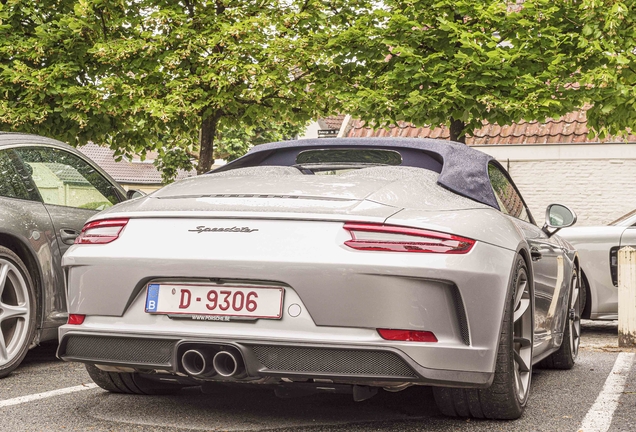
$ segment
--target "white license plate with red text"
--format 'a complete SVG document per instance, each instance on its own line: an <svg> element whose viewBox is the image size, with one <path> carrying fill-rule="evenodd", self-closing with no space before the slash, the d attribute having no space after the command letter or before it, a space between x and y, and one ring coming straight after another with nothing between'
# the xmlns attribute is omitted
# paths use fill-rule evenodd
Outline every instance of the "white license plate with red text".
<svg viewBox="0 0 636 432"><path fill-rule="evenodd" d="M280 287L262 287L231 285L209 285L152 283L148 285L145 309L146 313L176 315L181 314L198 315L233 316L237 317L258 318L280 319L282 315L282 310L284 289Z"/></svg>

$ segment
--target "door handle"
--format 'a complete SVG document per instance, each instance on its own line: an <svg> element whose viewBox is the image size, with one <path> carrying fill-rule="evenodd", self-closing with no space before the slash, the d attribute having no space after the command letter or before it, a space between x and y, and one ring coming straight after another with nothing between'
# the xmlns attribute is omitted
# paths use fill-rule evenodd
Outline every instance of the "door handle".
<svg viewBox="0 0 636 432"><path fill-rule="evenodd" d="M532 261L537 261L541 259L542 258L542 254L537 247L531 247L530 249L531 257Z"/></svg>
<svg viewBox="0 0 636 432"><path fill-rule="evenodd" d="M60 232L60 237L63 243L69 245L75 244L74 243L75 239L79 236L79 232L76 231L71 229L61 229Z"/></svg>

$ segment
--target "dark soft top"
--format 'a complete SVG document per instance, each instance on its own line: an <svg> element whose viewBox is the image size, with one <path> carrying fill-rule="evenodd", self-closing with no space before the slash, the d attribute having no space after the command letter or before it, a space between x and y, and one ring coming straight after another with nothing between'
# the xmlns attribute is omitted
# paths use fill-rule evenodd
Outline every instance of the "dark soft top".
<svg viewBox="0 0 636 432"><path fill-rule="evenodd" d="M403 160L402 165L424 168L439 172L438 184L458 194L498 209L499 207L493 191L488 173L488 163L493 160L491 156L462 144L444 140L400 138L324 138L278 142L259 145L254 147L244 156L213 171L214 173L245 167L274 165L279 166L291 166L296 164L296 157L302 151L310 149L345 148L361 148L390 149L400 152Z"/></svg>

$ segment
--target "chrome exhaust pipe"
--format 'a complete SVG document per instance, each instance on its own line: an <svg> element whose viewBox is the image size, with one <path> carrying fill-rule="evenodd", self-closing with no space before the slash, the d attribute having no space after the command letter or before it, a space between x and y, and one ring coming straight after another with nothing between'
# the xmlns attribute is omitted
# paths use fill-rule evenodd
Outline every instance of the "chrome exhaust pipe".
<svg viewBox="0 0 636 432"><path fill-rule="evenodd" d="M216 374L215 368L212 362L209 361L211 354L205 350L201 351L202 350L191 349L184 353L181 358L181 363L184 370L188 375L196 377L209 377Z"/></svg>
<svg viewBox="0 0 636 432"><path fill-rule="evenodd" d="M237 378L243 376L245 372L245 368L242 361L241 357L230 351L220 351L213 357L213 367L220 376Z"/></svg>

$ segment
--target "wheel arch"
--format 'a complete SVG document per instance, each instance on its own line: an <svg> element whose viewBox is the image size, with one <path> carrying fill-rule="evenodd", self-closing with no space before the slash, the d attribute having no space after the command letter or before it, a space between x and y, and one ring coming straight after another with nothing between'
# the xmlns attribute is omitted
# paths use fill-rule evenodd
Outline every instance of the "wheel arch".
<svg viewBox="0 0 636 432"><path fill-rule="evenodd" d="M584 305L581 317L585 319L590 319L592 307L592 300L591 289L589 281L583 269L580 267L581 282L584 286L585 294L585 305Z"/></svg>
<svg viewBox="0 0 636 432"><path fill-rule="evenodd" d="M34 285L34 289L36 297L36 332L35 339L38 341L42 325L42 321L44 312L43 307L43 299L44 295L42 270L37 255L31 246L27 242L12 234L0 230L0 245L9 249L15 253L22 261L27 268L30 277Z"/></svg>
<svg viewBox="0 0 636 432"><path fill-rule="evenodd" d="M582 309L581 318L589 319L591 311L591 294L587 277L581 265L580 258L577 252L575 252L572 259L573 270L576 272L578 278L580 290L582 288L585 295L584 301L585 301L584 305Z"/></svg>
<svg viewBox="0 0 636 432"><path fill-rule="evenodd" d="M516 273L516 268L517 256L519 256L523 259L527 269L527 274L530 283L529 288L531 292L532 324L533 330L534 333L534 311L535 307L534 300L534 279L531 256L528 248L526 245L520 244L515 253L515 256L510 273L506 290L506 299L510 295L510 291L512 288L512 281L514 280ZM502 317L499 329L499 334L501 334L505 319L505 314L502 313ZM498 352L499 347L497 345L497 354L494 359L496 359L499 353ZM494 369L494 363L493 365L493 371Z"/></svg>
<svg viewBox="0 0 636 432"><path fill-rule="evenodd" d="M530 280L533 297L534 299L534 274L530 252L527 247L522 246L517 250L517 254L521 256L524 260L528 270L528 276ZM534 310L534 300L532 306Z"/></svg>

